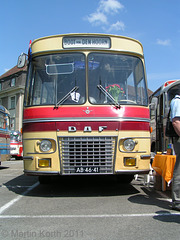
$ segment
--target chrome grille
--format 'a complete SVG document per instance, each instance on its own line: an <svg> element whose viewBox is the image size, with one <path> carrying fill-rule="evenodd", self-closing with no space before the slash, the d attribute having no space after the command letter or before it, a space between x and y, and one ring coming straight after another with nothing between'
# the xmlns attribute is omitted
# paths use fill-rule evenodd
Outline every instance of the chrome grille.
<svg viewBox="0 0 180 240"><path fill-rule="evenodd" d="M77 168L97 168L100 174L104 174L113 173L113 162L115 153L115 149L116 137L61 137L60 139L59 137L60 153L62 170L62 174L77 174L76 171Z"/></svg>

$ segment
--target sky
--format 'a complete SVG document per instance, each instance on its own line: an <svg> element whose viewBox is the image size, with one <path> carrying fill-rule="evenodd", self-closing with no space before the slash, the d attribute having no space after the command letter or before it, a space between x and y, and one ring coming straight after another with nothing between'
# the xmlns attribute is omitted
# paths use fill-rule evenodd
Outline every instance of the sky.
<svg viewBox="0 0 180 240"><path fill-rule="evenodd" d="M70 33L95 33L112 34L130 37L138 40L142 43L144 51L147 76L148 88L153 91L160 87L165 81L175 79L180 79L180 0L30 0L4 0L0 2L1 13L0 14L0 76L17 64L18 57L22 52L27 53L30 40L51 35Z"/></svg>

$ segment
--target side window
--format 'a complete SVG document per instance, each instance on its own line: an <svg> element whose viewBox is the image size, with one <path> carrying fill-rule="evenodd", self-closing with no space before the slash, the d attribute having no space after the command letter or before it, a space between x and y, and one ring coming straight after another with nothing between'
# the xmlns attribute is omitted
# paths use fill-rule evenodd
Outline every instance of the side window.
<svg viewBox="0 0 180 240"><path fill-rule="evenodd" d="M132 72L127 79L127 88L126 95L128 100L136 101L136 98L135 85L134 79L133 72Z"/></svg>
<svg viewBox="0 0 180 240"><path fill-rule="evenodd" d="M147 99L145 89L145 82L143 78L138 84L137 87L137 98L138 96L137 102L138 104L145 105L147 104Z"/></svg>
<svg viewBox="0 0 180 240"><path fill-rule="evenodd" d="M148 100L147 95L145 82L143 69L142 62L139 61L136 66L135 69L135 76L137 87L137 103L143 105L147 105L148 103L147 98Z"/></svg>
<svg viewBox="0 0 180 240"><path fill-rule="evenodd" d="M32 65L32 61L29 65L28 73L27 77L28 75L26 83L26 87L25 90L26 88L24 100L24 105L26 106L30 105L32 90L33 75L34 73Z"/></svg>
<svg viewBox="0 0 180 240"><path fill-rule="evenodd" d="M38 73L39 72L36 72L34 84L33 89L34 87L33 94L34 92L32 100L32 105L39 105L40 103L41 92L42 86L42 81Z"/></svg>

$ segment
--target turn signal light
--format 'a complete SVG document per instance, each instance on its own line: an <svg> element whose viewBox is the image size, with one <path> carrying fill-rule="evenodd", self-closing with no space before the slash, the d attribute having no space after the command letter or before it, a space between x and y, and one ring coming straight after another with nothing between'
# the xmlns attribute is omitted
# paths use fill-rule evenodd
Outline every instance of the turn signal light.
<svg viewBox="0 0 180 240"><path fill-rule="evenodd" d="M131 158L125 157L124 160L124 166L136 166L136 158Z"/></svg>
<svg viewBox="0 0 180 240"><path fill-rule="evenodd" d="M38 164L39 167L50 167L51 165L51 160L49 159L39 159Z"/></svg>

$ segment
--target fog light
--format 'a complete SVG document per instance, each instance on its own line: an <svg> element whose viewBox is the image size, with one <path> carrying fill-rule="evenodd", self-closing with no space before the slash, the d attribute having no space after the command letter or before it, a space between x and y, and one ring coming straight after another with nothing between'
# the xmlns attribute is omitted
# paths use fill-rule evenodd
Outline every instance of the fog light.
<svg viewBox="0 0 180 240"><path fill-rule="evenodd" d="M136 166L136 158L131 158L125 157L124 160L124 166Z"/></svg>
<svg viewBox="0 0 180 240"><path fill-rule="evenodd" d="M39 159L38 164L39 167L50 167L51 165L51 160L49 159Z"/></svg>

